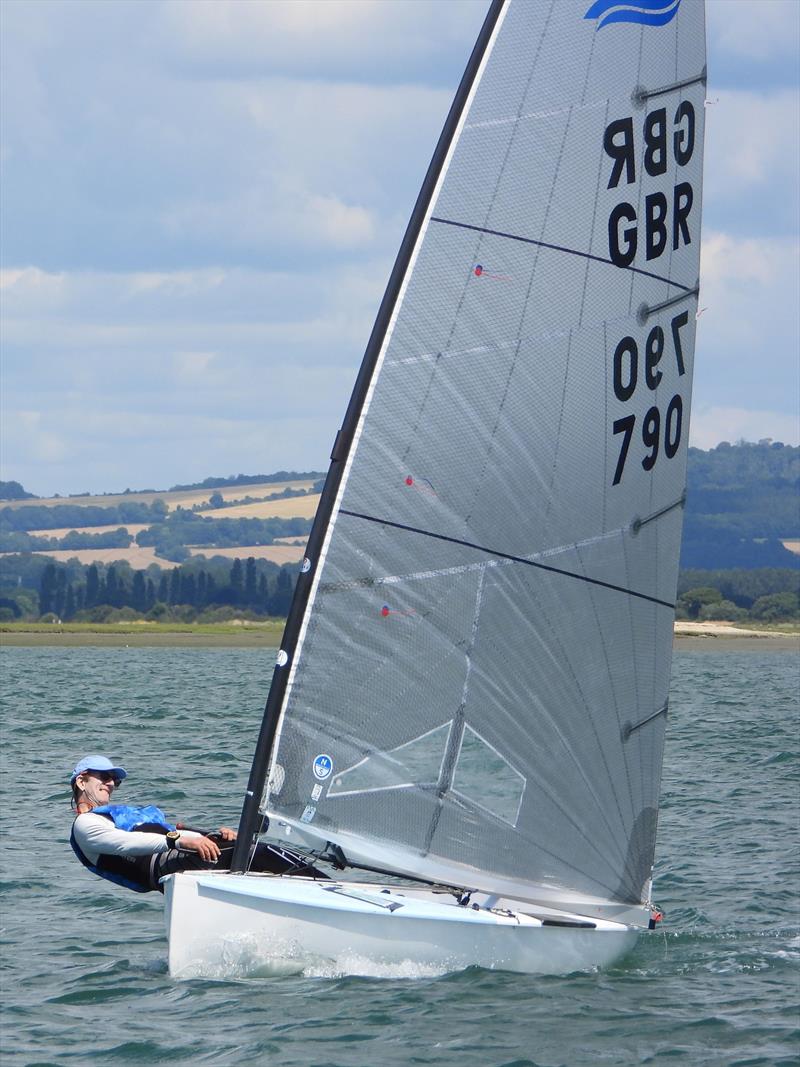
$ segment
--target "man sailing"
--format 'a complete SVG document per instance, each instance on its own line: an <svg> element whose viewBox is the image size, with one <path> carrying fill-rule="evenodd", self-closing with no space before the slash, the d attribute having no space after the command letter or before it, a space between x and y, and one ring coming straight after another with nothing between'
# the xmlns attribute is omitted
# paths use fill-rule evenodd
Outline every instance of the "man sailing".
<svg viewBox="0 0 800 1067"><path fill-rule="evenodd" d="M179 824L171 824L162 810L153 805L140 806L111 803L112 797L127 776L125 769L104 755L92 754L80 760L71 773L72 803L77 814L72 827L70 843L78 859L92 873L137 892L164 891L160 881L165 875L192 869L230 869L236 832L226 826L211 832L188 829ZM250 870L260 872L326 877L293 851L274 845L260 843L256 846Z"/></svg>

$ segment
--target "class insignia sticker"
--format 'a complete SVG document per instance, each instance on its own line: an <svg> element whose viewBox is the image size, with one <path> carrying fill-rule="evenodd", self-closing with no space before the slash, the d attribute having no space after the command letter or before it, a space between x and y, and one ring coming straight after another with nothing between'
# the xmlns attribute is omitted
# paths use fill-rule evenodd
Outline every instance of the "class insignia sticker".
<svg viewBox="0 0 800 1067"><path fill-rule="evenodd" d="M318 754L313 761L313 774L318 781L324 781L331 775L333 764L331 757L326 754Z"/></svg>
<svg viewBox="0 0 800 1067"><path fill-rule="evenodd" d="M611 23L629 23L653 26L663 26L670 22L676 15L682 0L597 0L589 8L583 18L588 19L598 19L597 30Z"/></svg>

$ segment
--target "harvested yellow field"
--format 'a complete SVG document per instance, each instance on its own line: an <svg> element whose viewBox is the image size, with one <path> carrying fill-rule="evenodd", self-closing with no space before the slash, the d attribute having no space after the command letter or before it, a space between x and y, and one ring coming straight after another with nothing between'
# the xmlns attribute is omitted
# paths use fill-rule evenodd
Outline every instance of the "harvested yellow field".
<svg viewBox="0 0 800 1067"><path fill-rule="evenodd" d="M135 570L145 569L153 563L164 569L172 569L180 565L157 556L153 547L134 546L126 549L122 548L41 551L32 553L50 557L60 562L77 559L81 564L126 562ZM302 559L306 539L302 538L297 544L276 544L268 546L247 546L223 548L207 547L194 547L189 549L191 556L203 556L208 559L218 556L230 559L238 558L245 560L249 557L269 560L279 565L298 562ZM15 553L0 553L0 557L19 554Z"/></svg>
<svg viewBox="0 0 800 1067"><path fill-rule="evenodd" d="M43 536L61 538L72 532L92 534L103 534L115 532L121 528L125 529L130 535L135 536L141 531L149 528L150 524L129 524L122 523L114 525L67 527L55 529L30 530L31 536Z"/></svg>
<svg viewBox="0 0 800 1067"><path fill-rule="evenodd" d="M165 569L171 569L179 565L177 563L157 557L153 547L143 547L135 546L130 548L120 548L39 551L32 553L48 556L59 562L66 562L75 558L82 564L100 563L107 564L124 561L128 562L133 569L144 569L154 563ZM18 555L18 553L1 553L0 555Z"/></svg>
<svg viewBox="0 0 800 1067"><path fill-rule="evenodd" d="M60 497L0 502L0 507L9 507L13 509L25 506L50 506L65 505L111 507L126 503L138 503L151 504L156 500L163 500L170 510L175 510L178 505L186 508L207 502L213 492L219 492L224 501L241 499L246 496L261 497L280 492L287 488L298 489L310 489L313 485L313 480L303 480L278 483L261 483L211 489L113 494Z"/></svg>
<svg viewBox="0 0 800 1067"><path fill-rule="evenodd" d="M297 536L289 536L274 539L276 544L291 545L298 545L305 546L308 539L308 535L301 535Z"/></svg>
<svg viewBox="0 0 800 1067"><path fill-rule="evenodd" d="M191 556L204 556L208 558L219 556L231 559L238 558L245 561L248 557L269 560L279 565L298 562L303 558L304 545L275 544L268 546L234 547L228 548L190 548Z"/></svg>
<svg viewBox="0 0 800 1067"><path fill-rule="evenodd" d="M800 540L784 540L782 543L785 548L789 551L795 554L800 554Z"/></svg>
<svg viewBox="0 0 800 1067"><path fill-rule="evenodd" d="M256 518L263 519L276 517L285 518L301 517L306 518L314 518L320 497L319 493L306 496L265 501L252 504L235 506L229 508L204 510L198 513L203 516L215 518Z"/></svg>

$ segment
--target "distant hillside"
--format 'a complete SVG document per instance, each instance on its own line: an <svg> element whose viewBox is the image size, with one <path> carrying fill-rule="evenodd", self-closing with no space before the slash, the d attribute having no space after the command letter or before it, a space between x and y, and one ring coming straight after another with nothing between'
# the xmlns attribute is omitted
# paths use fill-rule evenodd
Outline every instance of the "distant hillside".
<svg viewBox="0 0 800 1067"><path fill-rule="evenodd" d="M690 448L688 458L687 497L681 569L780 568L799 566L800 560L780 543L800 537L800 448L769 442L755 444L743 442L735 445L723 443L708 451Z"/></svg>
<svg viewBox="0 0 800 1067"><path fill-rule="evenodd" d="M223 477L208 477L201 482L182 485L174 485L169 492L203 489L209 489L241 486L265 483L277 483L312 480L316 482L325 477L324 472L293 472L282 471L267 475L240 475Z"/></svg>
<svg viewBox="0 0 800 1067"><path fill-rule="evenodd" d="M122 544L123 528L132 523L152 524L155 536L136 534L140 544L168 541L177 545L178 526L190 533L188 516L165 523L168 511L196 511L215 520L312 518L323 476L316 471L302 473L281 471L272 474L214 477L161 492L145 491L64 498L38 499L16 482L0 482L7 503L0 510L0 552L50 549L101 548L98 537L113 538L107 546ZM783 541L800 540L800 448L766 441L759 443L721 444L709 451L689 448L687 498L681 569L709 570L799 567L800 557L784 548ZM57 529L61 540L70 529L78 530L83 542L35 544L20 534ZM203 539L203 544L243 545L246 523L238 534L229 520L224 541ZM258 486L264 486L259 495L241 495L237 490L247 486L255 494ZM280 508L275 505L275 497L287 498ZM246 544L263 544L261 529L257 539ZM200 530L200 524L193 523L191 533ZM306 497L291 504L290 497Z"/></svg>

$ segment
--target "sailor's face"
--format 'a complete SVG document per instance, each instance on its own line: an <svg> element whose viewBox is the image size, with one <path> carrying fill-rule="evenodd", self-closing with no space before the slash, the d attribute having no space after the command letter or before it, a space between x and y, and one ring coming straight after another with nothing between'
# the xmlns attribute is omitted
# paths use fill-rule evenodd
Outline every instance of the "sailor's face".
<svg viewBox="0 0 800 1067"><path fill-rule="evenodd" d="M80 787L91 802L96 806L100 806L109 802L111 798L118 781L114 775L109 772L95 771L88 771L83 775L84 781Z"/></svg>

